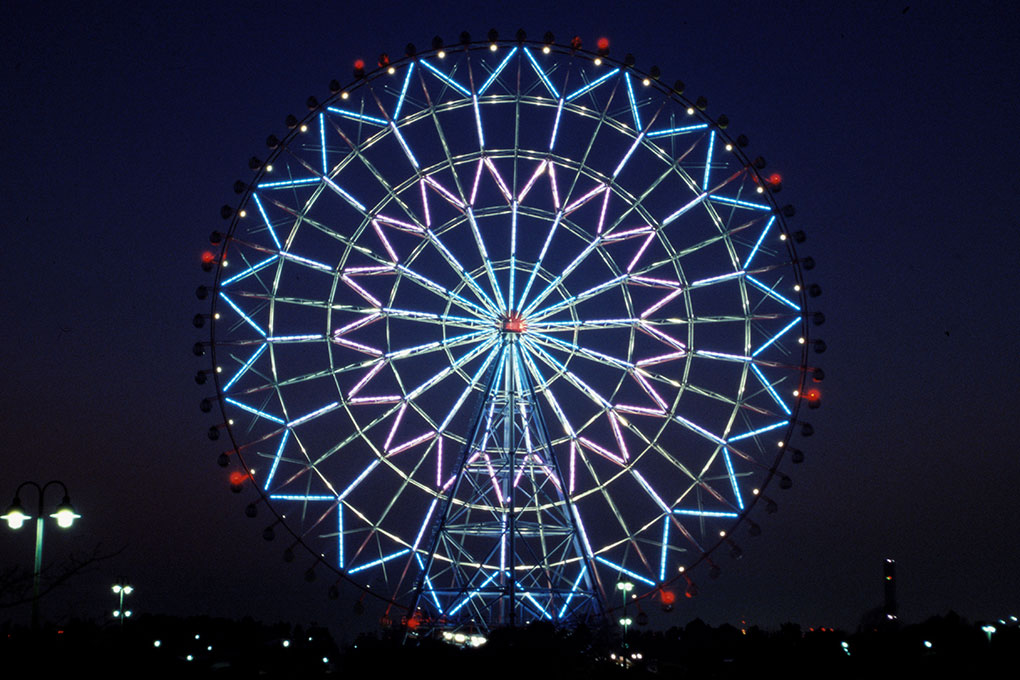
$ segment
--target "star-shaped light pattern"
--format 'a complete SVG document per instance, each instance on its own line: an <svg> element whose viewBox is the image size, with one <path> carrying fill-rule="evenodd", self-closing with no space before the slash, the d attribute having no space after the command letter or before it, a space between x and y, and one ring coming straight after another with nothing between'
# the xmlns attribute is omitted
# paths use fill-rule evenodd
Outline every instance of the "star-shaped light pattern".
<svg viewBox="0 0 1020 680"><path fill-rule="evenodd" d="M235 445L260 488L297 536L330 566L379 594L399 600L419 572L438 504L452 484L452 470L484 391L487 372L513 334L518 370L528 375L546 422L563 482L598 581L611 584L623 575L652 588L672 579L720 543L769 479L795 419L804 366L805 313L800 274L780 211L746 157L708 117L632 69L561 48L502 42L495 51L479 44L405 60L332 97L284 139L246 194L223 249L215 297L214 347L219 391ZM496 575L499 564L477 564ZM492 504L503 502L494 483Z"/></svg>

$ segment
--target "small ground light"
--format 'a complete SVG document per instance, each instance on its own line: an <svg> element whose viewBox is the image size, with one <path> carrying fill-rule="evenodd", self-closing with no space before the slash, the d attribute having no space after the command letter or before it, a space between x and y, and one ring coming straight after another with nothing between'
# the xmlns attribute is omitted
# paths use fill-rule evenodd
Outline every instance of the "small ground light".
<svg viewBox="0 0 1020 680"><path fill-rule="evenodd" d="M842 641L841 646L844 652L849 656L850 654L849 643L846 641Z"/></svg>
<svg viewBox="0 0 1020 680"><path fill-rule="evenodd" d="M159 647L161 646L161 640L158 640L158 639L154 641L153 646L158 648Z"/></svg>
<svg viewBox="0 0 1020 680"><path fill-rule="evenodd" d="M981 629L986 635L990 644L992 636L997 630L995 626L991 625L984 625Z"/></svg>
<svg viewBox="0 0 1020 680"><path fill-rule="evenodd" d="M290 642L289 640L283 640L282 642L282 646L286 648L287 647L289 647L291 643Z"/></svg>
<svg viewBox="0 0 1020 680"><path fill-rule="evenodd" d="M931 649L933 645L931 641L925 640L923 642L924 647L928 649Z"/></svg>

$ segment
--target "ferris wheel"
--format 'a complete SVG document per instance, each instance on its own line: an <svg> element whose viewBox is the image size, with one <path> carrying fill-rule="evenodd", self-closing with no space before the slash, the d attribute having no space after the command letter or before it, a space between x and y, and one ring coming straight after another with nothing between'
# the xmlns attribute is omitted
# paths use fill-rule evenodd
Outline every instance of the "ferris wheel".
<svg viewBox="0 0 1020 680"><path fill-rule="evenodd" d="M326 568L381 599L405 623L490 628L542 619L567 624L599 617L614 605L620 580L671 609L677 591L694 594L693 567L718 573L717 547L739 557L736 525L759 529L747 516L757 502L776 508L762 492L775 476L787 487L790 479L776 470L796 433L812 433L797 417L802 402L816 407L821 370L808 367L810 322L822 323L805 305L819 290L801 277L814 263L793 250L804 236L785 225L794 210L775 201L781 178L763 175L764 159L748 157L744 136L730 137L726 116L708 117L704 99L687 100L682 84L664 85L655 66L647 74L609 57L608 42L586 52L579 41L500 41L493 31L485 41L463 40L392 61L384 54L370 73L359 59L348 87L334 81L324 103L309 97L307 116L287 116L287 134L268 138L268 159L251 158L254 179L234 185L241 203L222 209L230 229L214 233L205 268L215 271L215 283L198 291L211 297L211 339L194 348L213 362L196 380L213 379L220 422L208 435L230 442L220 462L240 464L231 477L235 490L258 489L248 515L267 505L273 518L266 535L281 527L309 551L308 577Z"/></svg>

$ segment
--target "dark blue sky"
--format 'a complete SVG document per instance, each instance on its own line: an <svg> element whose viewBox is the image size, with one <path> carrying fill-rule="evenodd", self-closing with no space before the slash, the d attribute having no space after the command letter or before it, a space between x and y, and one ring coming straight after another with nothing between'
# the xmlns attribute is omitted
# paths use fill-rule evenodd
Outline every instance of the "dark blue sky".
<svg viewBox="0 0 1020 680"><path fill-rule="evenodd" d="M516 3L476 9L474 3L303 3L289 7L249 3L101 4L73 9L23 3L8 13L0 43L3 176L2 352L4 376L0 405L0 502L24 479L63 478L84 518L72 534L47 533L47 559L96 545L126 549L46 602L46 614L99 616L112 602L105 585L122 573L136 583L138 610L329 621L342 629L347 608L325 601L326 583L304 584L303 565L282 563L282 543L265 544L227 484L197 404L209 391L195 386L192 316L203 309L192 291L211 279L198 268L208 232L221 226L219 206L237 200L230 188L288 113L301 114L308 94L324 98L331 78L347 81L353 61L469 31L480 36L493 26L508 36L521 26L536 38L549 29L560 39L610 37L614 56L632 51L640 68L660 65L665 81L685 80L689 95L704 95L784 178L783 198L797 205L793 226L809 234L803 250L820 264L810 275L825 291L816 306L826 313L824 407L810 415L818 434L801 442L807 462L789 470L795 486L779 495L780 513L761 519L762 537L744 541L743 560L720 559L723 574L672 615L679 624L699 615L709 621L851 626L881 599L881 559L899 562L901 617L911 621L952 608L973 619L1018 613L1015 485L1019 470L1015 432L1020 241L1017 213L1020 177L1013 147L1020 136L1020 60L1011 46L1014 18L993 3L838 6L809 3ZM0 532L3 566L31 558L31 536Z"/></svg>

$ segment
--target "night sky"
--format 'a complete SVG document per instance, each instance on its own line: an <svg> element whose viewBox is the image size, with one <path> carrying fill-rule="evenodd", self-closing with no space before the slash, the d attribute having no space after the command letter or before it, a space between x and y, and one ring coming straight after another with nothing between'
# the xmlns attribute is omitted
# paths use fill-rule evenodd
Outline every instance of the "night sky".
<svg viewBox="0 0 1020 680"><path fill-rule="evenodd" d="M1013 47L1016 17L994 3L875 3L853 8L824 3L657 2L604 2L440 3L302 3L283 10L274 3L102 3L96 9L23 2L7 12L0 43L3 179L0 183L3 228L0 425L0 501L6 507L19 481L62 479L83 519L69 534L47 529L45 561L65 559L72 551L121 551L43 601L47 618L100 617L115 603L108 585L123 574L136 588L136 611L327 622L343 634L372 624L351 616L350 595L327 601L328 577L307 585L302 560L284 564L282 540L267 545L260 537L264 522L243 517L250 496L231 494L198 402L212 392L191 379L209 360L193 357L191 345L208 336L190 325L194 314L208 310L193 291L213 279L198 266L210 231L227 226L218 216L269 133L283 134L286 114L303 115L307 96L327 97L329 80L348 81L354 59L401 53L407 41L425 49L437 33L452 42L464 29L480 37L492 26L507 38L522 26L533 39L550 29L560 42L609 36L615 58L633 52L639 69L659 65L667 82L683 79L689 96L706 95L710 114L725 113L785 182L782 198L798 208L790 226L808 232L800 251L819 262L808 277L825 291L812 307L825 312L823 408L808 413L817 435L798 444L808 458L800 467L787 466L794 488L769 492L780 502L777 515L755 514L763 535L743 541L743 560L720 556L721 578L701 580L699 597L682 603L667 624L693 619L774 626L786 620L851 628L882 599L882 559L897 560L901 619L912 622L953 609L974 620L1020 613L1015 487L1020 471L1016 437L1020 263L1020 171L1014 147L1020 136L1020 58ZM4 530L0 532L1 567L31 563L32 533ZM0 611L0 620L28 621L25 607Z"/></svg>

